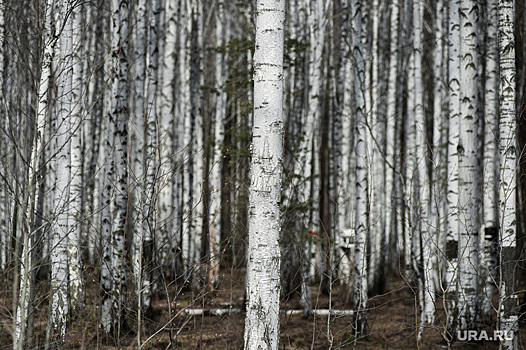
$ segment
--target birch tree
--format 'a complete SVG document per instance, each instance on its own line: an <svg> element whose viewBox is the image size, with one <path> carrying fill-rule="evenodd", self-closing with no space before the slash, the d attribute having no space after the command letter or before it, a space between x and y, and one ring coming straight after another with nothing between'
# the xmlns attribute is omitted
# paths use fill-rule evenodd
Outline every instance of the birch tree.
<svg viewBox="0 0 526 350"><path fill-rule="evenodd" d="M479 258L478 252L479 246L480 215L479 206L481 200L480 196L481 174L479 167L479 124L481 120L481 108L479 94L480 90L478 71L479 60L478 55L478 26L480 8L477 1L463 0L460 9L460 119L460 133L458 149L459 184L459 205L458 209L459 221L459 265L458 274L459 292L458 299L459 327L464 330L473 328L478 312Z"/></svg>
<svg viewBox="0 0 526 350"><path fill-rule="evenodd" d="M69 288L72 307L78 307L81 301L83 284L82 284L80 260L80 239L82 219L83 179L82 180L83 160L82 149L83 103L85 91L83 79L83 64L84 54L82 39L82 5L77 2L72 2L71 14L72 18L72 50L71 54L72 74L71 120L70 124L71 128L71 176L70 193L71 207L69 221L71 225L71 229L68 239L69 277Z"/></svg>
<svg viewBox="0 0 526 350"><path fill-rule="evenodd" d="M8 186L7 182L3 182L0 188L0 268L3 272L6 268L7 258L7 251L8 213L9 202L8 195ZM5 6L0 5L0 89L0 96L2 96L0 103L0 112L4 115L0 120L0 126L4 127L7 130L6 126L8 118L7 117L5 105L4 80L4 70L6 51L4 48L5 38ZM0 156L3 165L0 170L4 177L7 170L7 155L8 147L7 136L4 132L1 136Z"/></svg>
<svg viewBox="0 0 526 350"><path fill-rule="evenodd" d="M191 215L193 208L192 198L193 188L189 171L192 160L192 150L190 146L192 136L192 132L190 110L190 50L189 45L192 26L192 18L190 6L187 1L181 1L180 5L179 46L179 73L182 81L179 88L178 102L178 114L180 117L180 124L182 128L181 137L182 167L183 169L181 177L182 206L181 223L181 255L180 259L182 263L184 272L184 280L189 282L191 273L192 259L192 234Z"/></svg>
<svg viewBox="0 0 526 350"><path fill-rule="evenodd" d="M427 136L427 125L424 112L423 79L423 69L422 65L423 49L423 5L421 0L414 0L413 5L413 12L414 34L413 44L414 66L414 105L416 136L415 155L416 159L415 176L417 202L417 222L414 222L415 228L415 232L418 232L421 242L421 253L416 255L422 259L418 263L422 263L422 275L419 284L421 289L420 293L423 293L422 318L426 323L434 324L435 300L435 292L431 274L432 274L432 258L435 238L432 232L433 228L431 221L430 212L431 198L428 165L428 148L429 140Z"/></svg>
<svg viewBox="0 0 526 350"><path fill-rule="evenodd" d="M367 252L367 239L368 231L367 208L367 153L367 134L365 114L366 109L365 100L365 64L363 56L362 33L362 2L359 0L353 0L351 7L352 11L351 23L352 31L352 57L354 61L354 88L356 121L355 132L356 171L355 224L355 253L354 276L354 289L355 331L357 335L367 333L367 316L366 312L367 304L367 266L366 262Z"/></svg>
<svg viewBox="0 0 526 350"><path fill-rule="evenodd" d="M159 0L155 0L151 2L149 14L147 66L148 73L147 98L148 107L145 118L145 152L146 157L144 166L146 178L145 179L146 186L143 195L144 205L141 209L143 212L143 220L141 221L143 233L143 252L144 268L142 280L143 306L145 310L149 310L151 306L152 281L154 248L154 237L157 227L157 198L158 194L155 187L157 178L159 134L157 129L158 121L157 98L158 93L159 69L159 28L161 5Z"/></svg>
<svg viewBox="0 0 526 350"><path fill-rule="evenodd" d="M498 0L488 0L486 6L486 19L485 78L484 95L485 99L484 118L484 140L483 165L484 180L483 201L483 221L481 245L481 268L483 291L481 310L485 315L490 315L492 311L492 299L496 277L496 247L498 235L498 223L499 161L499 151L497 144L499 133L499 79L498 26Z"/></svg>
<svg viewBox="0 0 526 350"><path fill-rule="evenodd" d="M396 141L395 137L397 116L396 111L398 84L398 75L400 62L399 57L400 53L398 49L400 13L400 0L393 0L390 5L391 11L391 20L389 52L390 59L389 64L389 77L387 85L386 138L386 160L388 163L386 167L385 183L386 195L385 218L385 230L389 238L389 241L392 246L395 244L397 235L395 221L395 209L394 202L396 195L394 186L395 182L395 171L396 167L395 148ZM389 254L388 261L397 263L396 257L392 256L391 252L396 252L390 249L388 253Z"/></svg>
<svg viewBox="0 0 526 350"><path fill-rule="evenodd" d="M217 3L216 14L216 44L215 69L216 101L214 119L213 157L212 160L210 180L210 207L209 212L210 232L209 236L210 270L208 279L208 283L210 291L217 283L219 275L220 249L220 242L222 238L221 217L221 172L223 165L223 160L222 151L224 140L224 129L226 114L226 105L225 78L229 72L225 72L226 54L223 49L223 45L229 40L229 26L228 17L225 13L225 3L221 1Z"/></svg>
<svg viewBox="0 0 526 350"><path fill-rule="evenodd" d="M54 29L53 12L53 0L44 3L43 28L43 47L41 51L41 69L39 81L36 88L37 98L35 131L33 137L28 175L29 193L28 204L24 222L24 229L22 258L20 274L21 278L18 304L15 317L15 327L13 347L16 350L23 350L26 332L33 286L35 253L34 254L35 240L35 221L38 199L39 187L42 177L41 161L44 154L45 132L47 117L51 110L49 98L49 89L52 84L52 76L51 71L54 47L57 41L53 36Z"/></svg>
<svg viewBox="0 0 526 350"><path fill-rule="evenodd" d="M143 310L142 302L142 298L143 245L145 230L148 230L145 220L146 210L145 151L145 125L146 103L145 95L146 79L147 26L147 21L146 0L139 0L135 7L135 35L134 52L135 56L134 63L134 99L133 120L135 139L133 144L134 150L134 158L133 177L135 188L135 194L134 198L137 218L137 224L134 230L133 239L134 250L133 259L133 267L135 282L135 287L139 304L139 312Z"/></svg>
<svg viewBox="0 0 526 350"><path fill-rule="evenodd" d="M111 120L114 124L114 185L115 189L113 215L114 219L112 224L111 253L112 297L114 315L114 325L113 330L119 339L122 324L125 320L124 315L126 304L126 279L124 242L126 226L128 190L128 155L127 150L128 128L128 95L127 91L128 73L128 60L127 56L128 46L128 12L129 4L128 0L112 0L112 44L113 64L115 71L113 77L111 107Z"/></svg>
<svg viewBox="0 0 526 350"><path fill-rule="evenodd" d="M176 74L177 16L177 0L165 1L165 9L163 54L160 58L159 68L162 72L162 82L159 94L160 104L159 130L160 142L159 186L160 190L158 202L159 225L161 233L159 252L161 266L169 266L176 247L174 233L177 227L176 219L178 207L178 203L174 199L176 169L173 163L175 140L175 94ZM163 30L162 23L159 23L159 31Z"/></svg>
<svg viewBox="0 0 526 350"><path fill-rule="evenodd" d="M515 292L515 281L514 272L516 267L515 254L517 242L516 224L517 220L516 197L517 168L518 164L517 131L517 125L515 113L516 107L516 71L514 25L514 0L498 0L499 42L499 59L500 117L499 121L500 131L499 135L500 153L499 219L500 223L499 238L500 272L499 295L499 322L498 326L506 335L505 340L501 341L500 348L508 350L518 349L518 298Z"/></svg>
<svg viewBox="0 0 526 350"><path fill-rule="evenodd" d="M245 322L244 349L278 349L279 336L280 254L279 238L281 229L280 216L283 140L283 58L285 3L281 0L275 0L268 2L257 1L256 16L256 39L254 57L254 122L253 126L251 172L249 208L249 238L247 272L247 309Z"/></svg>
<svg viewBox="0 0 526 350"><path fill-rule="evenodd" d="M58 104L57 113L57 127L55 140L58 151L56 159L56 170L54 208L56 217L51 226L52 235L50 252L51 256L51 274L52 296L51 306L53 330L62 343L65 339L66 322L69 309L68 288L68 236L70 228L68 219L69 213L71 166L71 117L70 113L72 93L72 71L70 67L70 57L73 45L72 40L73 36L72 17L67 15L71 9L68 4L60 4L55 9L55 20L64 28L60 37L59 44L58 69L62 71L58 78L57 87Z"/></svg>
<svg viewBox="0 0 526 350"><path fill-rule="evenodd" d="M192 160L189 169L189 174L192 180L192 193L191 197L192 209L190 215L190 220L192 229L191 234L192 259L191 259L193 275L192 280L193 285L198 289L201 285L201 262L202 254L207 254L201 251L203 238L203 223L205 190L204 187L204 160L205 154L204 150L203 129L204 125L203 120L202 91L200 88L203 84L202 63L203 59L202 55L203 41L203 18L204 16L202 0L195 0L191 2L191 12L189 19L191 27L190 48L190 103L191 133L191 142L190 149Z"/></svg>
<svg viewBox="0 0 526 350"><path fill-rule="evenodd" d="M447 167L447 207L448 205L446 220L446 245L445 252L447 260L446 277L446 292L448 319L448 328L455 329L456 325L457 306L456 302L457 298L458 250L458 243L459 217L458 213L459 187L458 168L459 134L459 127L460 121L459 117L460 105L460 30L459 26L460 22L459 12L460 0L456 0L449 3L449 29L448 33L449 55L449 65L448 72L449 80L448 84L449 96L448 146Z"/></svg>

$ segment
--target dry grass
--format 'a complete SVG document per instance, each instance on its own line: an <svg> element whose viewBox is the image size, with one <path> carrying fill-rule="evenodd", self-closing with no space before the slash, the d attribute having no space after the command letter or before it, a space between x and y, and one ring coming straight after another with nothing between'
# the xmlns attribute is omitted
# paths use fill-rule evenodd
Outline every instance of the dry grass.
<svg viewBox="0 0 526 350"><path fill-rule="evenodd" d="M423 339L417 341L417 319L415 311L415 294L402 278L394 278L389 281L386 294L371 297L369 301L369 336L355 340L352 324L352 317L316 317L305 319L299 315L281 315L280 349L427 349L447 348L441 333L444 329L442 322L445 318L441 299L437 299L438 305L436 325L427 327ZM165 286L159 285L152 311L145 319L141 339L144 349L243 349L244 313L218 316L189 316L180 311L185 308L222 307L229 303L234 307L243 308L244 269L223 271L219 287L212 293L195 295L190 288L180 290L173 284ZM123 331L119 341L113 337L105 337L99 327L98 302L98 287L95 276L87 274L86 306L76 310L72 321L68 324L67 341L60 349L136 349L138 340L136 311L129 309L127 316L127 329ZM11 315L8 311L11 307L9 287L4 284L1 294L2 299L0 339L0 349L11 349L10 323ZM44 349L46 324L48 310L46 297L41 293L33 300L38 306L35 315L35 330L34 343L38 349ZM453 343L453 349L498 349L497 342L489 342ZM330 300L332 309L346 309L342 292L335 284ZM321 294L313 285L314 308L329 308L329 297ZM282 308L300 308L298 296L282 302ZM134 302L134 296L129 292L130 303ZM489 322L485 329L493 331ZM151 339L144 343L152 335Z"/></svg>

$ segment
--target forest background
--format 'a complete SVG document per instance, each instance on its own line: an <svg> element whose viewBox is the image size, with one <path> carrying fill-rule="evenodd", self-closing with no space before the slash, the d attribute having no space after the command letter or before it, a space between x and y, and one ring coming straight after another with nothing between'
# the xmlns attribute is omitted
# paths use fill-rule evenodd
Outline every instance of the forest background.
<svg viewBox="0 0 526 350"><path fill-rule="evenodd" d="M251 177L254 95L255 66L256 3L199 0L27 1L0 1L0 347L5 348L111 348L242 347L243 319L251 212L248 193L259 185ZM283 91L283 158L278 160L283 176L274 186L280 186L281 327L280 348L410 347L459 344L457 330L501 330L514 333L513 341L475 342L473 346L520 348L519 325L524 308L525 166L523 155L526 143L526 7L523 1L467 0L457 1L429 0L292 0L284 2Z"/></svg>

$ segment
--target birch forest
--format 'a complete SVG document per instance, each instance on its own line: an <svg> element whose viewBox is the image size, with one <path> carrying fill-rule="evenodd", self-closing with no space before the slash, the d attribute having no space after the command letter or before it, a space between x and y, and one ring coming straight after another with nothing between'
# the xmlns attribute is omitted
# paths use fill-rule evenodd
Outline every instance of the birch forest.
<svg viewBox="0 0 526 350"><path fill-rule="evenodd" d="M526 4L524 0L37 0L0 0L0 349L270 349L525 349L526 345Z"/></svg>

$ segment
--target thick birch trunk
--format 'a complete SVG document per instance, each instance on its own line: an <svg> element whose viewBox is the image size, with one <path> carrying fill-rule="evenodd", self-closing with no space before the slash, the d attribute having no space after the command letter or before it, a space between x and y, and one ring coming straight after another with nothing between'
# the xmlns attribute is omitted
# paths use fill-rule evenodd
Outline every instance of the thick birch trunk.
<svg viewBox="0 0 526 350"><path fill-rule="evenodd" d="M461 5L460 28L461 47L460 76L460 143L458 147L459 185L459 268L458 272L459 294L458 300L459 322L460 329L472 329L478 316L479 254L480 214L479 207L481 199L480 193L481 177L479 165L479 125L482 111L479 96L480 91L478 69L479 64L477 42L478 33L477 32L480 8L476 1L464 0Z"/></svg>
<svg viewBox="0 0 526 350"><path fill-rule="evenodd" d="M247 276L247 310L245 322L245 349L278 349L279 337L280 257L279 239L281 230L280 213L283 145L283 37L285 13L283 0L276 0L268 2L257 1L256 20L256 41L254 57L254 113L249 210L249 238Z"/></svg>

